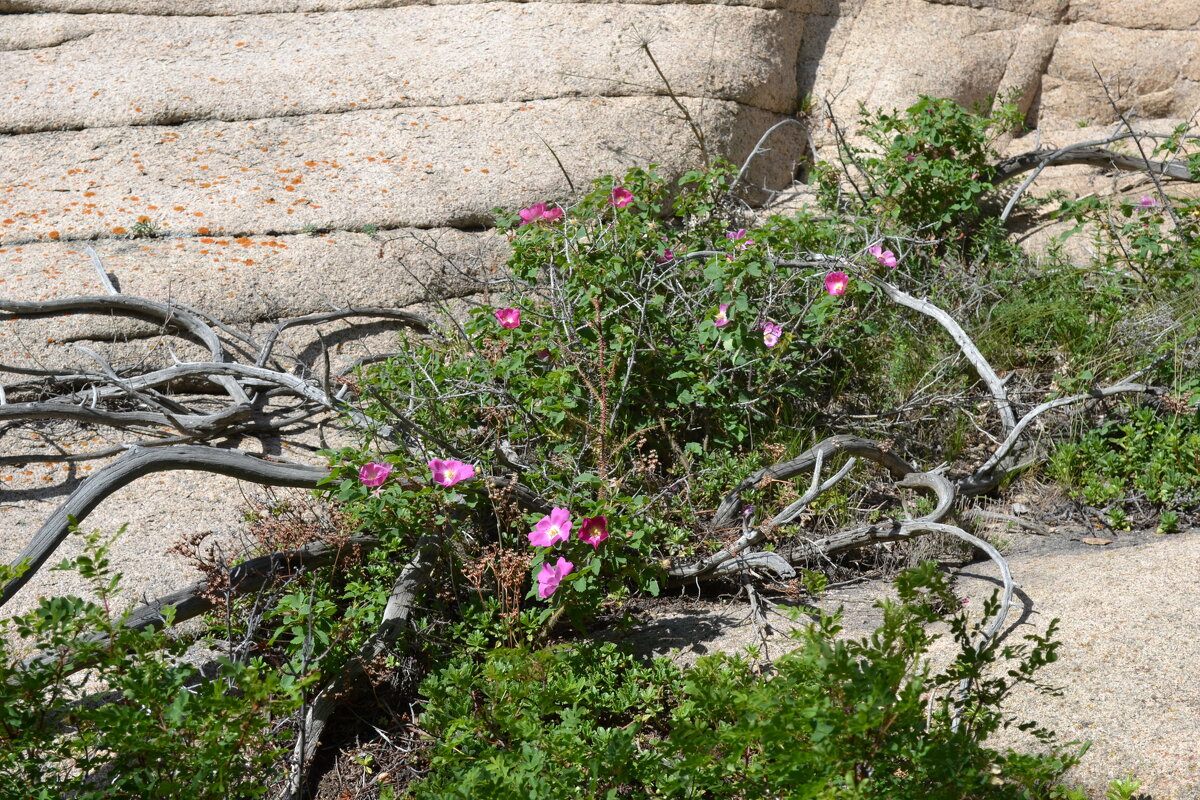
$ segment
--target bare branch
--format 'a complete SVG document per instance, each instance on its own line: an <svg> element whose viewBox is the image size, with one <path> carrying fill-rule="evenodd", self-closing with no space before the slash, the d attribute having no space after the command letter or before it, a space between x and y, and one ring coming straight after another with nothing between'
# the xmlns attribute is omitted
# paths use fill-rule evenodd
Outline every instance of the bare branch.
<svg viewBox="0 0 1200 800"><path fill-rule="evenodd" d="M979 377L991 394L995 406L1001 418L1004 433L1010 432L1016 424L1013 410L1004 387L1004 383L956 320L946 312L928 301L917 299L880 278L869 278L871 282L882 290L893 301L924 314L935 320L948 332L963 354L975 369Z"/></svg>
<svg viewBox="0 0 1200 800"><path fill-rule="evenodd" d="M389 649L406 627L418 595L432 573L435 538L427 535L417 544L417 552L412 559L402 570L394 583L379 626L375 632L361 647L356 658L352 659L341 672L325 681L307 708L301 733L297 740L291 760L287 800L299 800L303 795L307 766L314 756L329 718L335 707L337 697L366 674L366 668Z"/></svg>
<svg viewBox="0 0 1200 800"><path fill-rule="evenodd" d="M38 530L12 563L13 568L25 567L22 574L0 587L0 607L8 602L33 576L69 534L73 522L80 522L107 497L138 478L156 472L180 470L198 470L269 485L313 488L330 473L327 469L289 462L269 461L238 451L220 450L208 447L184 445L165 448L135 448L84 481Z"/></svg>
<svg viewBox="0 0 1200 800"><path fill-rule="evenodd" d="M1040 415L1051 410L1087 400L1099 399L1117 394L1141 392L1160 393L1161 388L1135 384L1118 384L1113 386L1095 389L1085 393L1048 401L1037 406L1024 415L984 464L979 467L972 475L960 482L959 490L965 494L977 494L988 491L998 483L1003 471L998 473L996 469L1001 462L1011 451L1027 427Z"/></svg>

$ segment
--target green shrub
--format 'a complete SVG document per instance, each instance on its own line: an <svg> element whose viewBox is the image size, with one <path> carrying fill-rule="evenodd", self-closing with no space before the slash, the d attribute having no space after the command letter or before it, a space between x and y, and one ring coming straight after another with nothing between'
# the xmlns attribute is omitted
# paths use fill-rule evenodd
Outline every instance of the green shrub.
<svg viewBox="0 0 1200 800"><path fill-rule="evenodd" d="M1110 420L1089 431L1078 441L1061 444L1050 459L1047 470L1050 476L1070 486L1076 496L1092 506L1108 509L1118 522L1112 527L1125 528L1128 513L1133 513L1141 502L1148 502L1160 516L1160 527L1167 533L1178 526L1178 511L1200 507L1200 420L1195 413L1186 414L1160 413L1150 406L1133 409L1127 419Z"/></svg>
<svg viewBox="0 0 1200 800"><path fill-rule="evenodd" d="M132 630L122 625L124 616L111 610L121 577L111 572L106 553L109 544L90 534L84 554L55 568L75 570L90 583L96 602L72 596L42 599L31 611L4 621L0 634L0 797L39 800L111 798L213 800L262 797L271 787L266 779L288 740L275 727L277 719L298 708L303 682L257 660L238 662L221 659L215 675L199 678L196 668L180 660L185 644L158 630ZM41 658L22 659L13 639L21 636Z"/></svg>
<svg viewBox="0 0 1200 800"><path fill-rule="evenodd" d="M1049 749L1044 755L1020 755L988 749L984 739L1000 727L1015 723L998 710L1000 702L1018 683L1036 684L1036 671L1057 657L1053 623L1045 636L1030 635L1023 646L978 645L980 625L973 625L932 563L904 573L897 583L900 603L883 602L883 624L860 642L842 639L836 617L825 618L802 633L797 651L776 661L774 675L761 675L742 659L718 654L683 674L664 660L639 662L608 645L566 645L542 651L495 650L479 658L457 659L427 679L421 689L428 698L419 723L430 737L430 774L411 788L411 797L573 798L578 796L749 798L777 796L783 790L789 798L1022 798L1082 797L1057 784L1063 772L1076 762L1076 749L1053 745L1050 733L1039 731ZM927 626L945 618L959 644L959 657L944 673L932 674L924 660L935 637ZM958 699L953 689L966 675L976 679L970 692ZM988 668L1007 663L1010 669L999 678Z"/></svg>

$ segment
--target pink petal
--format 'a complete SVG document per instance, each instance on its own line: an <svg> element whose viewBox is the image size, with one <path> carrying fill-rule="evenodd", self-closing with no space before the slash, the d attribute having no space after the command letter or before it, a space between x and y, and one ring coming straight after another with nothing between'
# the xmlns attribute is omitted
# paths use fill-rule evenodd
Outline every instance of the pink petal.
<svg viewBox="0 0 1200 800"><path fill-rule="evenodd" d="M387 479L393 468L391 464L373 462L369 462L361 467L359 475L360 482L367 487L372 488L381 486Z"/></svg>

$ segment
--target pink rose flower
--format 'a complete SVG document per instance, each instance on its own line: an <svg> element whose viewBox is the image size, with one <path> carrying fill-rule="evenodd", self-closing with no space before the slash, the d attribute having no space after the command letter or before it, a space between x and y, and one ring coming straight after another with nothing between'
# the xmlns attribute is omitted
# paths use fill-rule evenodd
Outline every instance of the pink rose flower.
<svg viewBox="0 0 1200 800"><path fill-rule="evenodd" d="M387 479L393 468L392 464L375 462L369 462L361 467L359 474L360 483L366 487L373 488L381 486Z"/></svg>
<svg viewBox="0 0 1200 800"><path fill-rule="evenodd" d="M714 326L719 327L723 327L729 323L729 319L727 313L730 304L720 304L718 312L712 321Z"/></svg>
<svg viewBox="0 0 1200 800"><path fill-rule="evenodd" d="M609 537L609 533L607 529L607 520L606 516L600 515L598 516L585 518L578 533L578 539L593 546L594 549L598 548L599 544Z"/></svg>
<svg viewBox="0 0 1200 800"><path fill-rule="evenodd" d="M1141 196L1136 206L1139 210L1146 210L1157 207L1158 201L1154 198L1147 196Z"/></svg>
<svg viewBox="0 0 1200 800"><path fill-rule="evenodd" d="M433 481L444 487L448 488L460 482L475 477L475 466L455 460L432 459L428 464L432 472Z"/></svg>
<svg viewBox="0 0 1200 800"><path fill-rule="evenodd" d="M542 599L546 599L553 595L562 580L573 571L574 564L560 557L553 567L548 564L543 564L537 578L538 582L538 596Z"/></svg>
<svg viewBox="0 0 1200 800"><path fill-rule="evenodd" d="M527 536L532 545L547 547L552 546L558 542L568 540L572 525L569 509L554 507L550 514L544 517L536 524L534 530Z"/></svg>
<svg viewBox="0 0 1200 800"><path fill-rule="evenodd" d="M889 268L895 268L898 262L893 252L889 250L883 250L880 245L876 245L869 248L869 253L882 265Z"/></svg>
<svg viewBox="0 0 1200 800"><path fill-rule="evenodd" d="M495 311L495 315L503 328L510 329L514 329L520 326L520 310L513 308L504 308Z"/></svg>
<svg viewBox="0 0 1200 800"><path fill-rule="evenodd" d="M839 271L829 272L825 279L825 288L829 295L838 296L844 294L848 286L849 278L844 272Z"/></svg>
<svg viewBox="0 0 1200 800"><path fill-rule="evenodd" d="M537 203L529 207L519 211L519 215L522 221L521 226L534 223L540 220L544 220L548 222L553 222L562 218L563 214L562 209L556 208L551 209L544 203Z"/></svg>
<svg viewBox="0 0 1200 800"><path fill-rule="evenodd" d="M623 208L628 206L633 203L634 199L631 193L626 189L622 187L615 187L610 194L610 204L617 208Z"/></svg>
<svg viewBox="0 0 1200 800"><path fill-rule="evenodd" d="M727 239L732 241L739 242L736 249L740 251L746 250L749 246L754 244L755 240L748 237L746 229L739 229L735 231L730 231L725 234Z"/></svg>
<svg viewBox="0 0 1200 800"><path fill-rule="evenodd" d="M782 326L774 323L767 322L762 325L764 346L771 348L777 345L782 334Z"/></svg>

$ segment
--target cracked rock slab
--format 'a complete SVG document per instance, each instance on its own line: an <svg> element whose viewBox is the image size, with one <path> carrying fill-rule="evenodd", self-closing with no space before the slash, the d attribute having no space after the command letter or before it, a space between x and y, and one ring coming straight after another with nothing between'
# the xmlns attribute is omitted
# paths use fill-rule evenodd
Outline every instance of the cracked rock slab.
<svg viewBox="0 0 1200 800"><path fill-rule="evenodd" d="M802 15L744 7L693 5L581 5L491 2L455 7L415 6L336 13L214 17L160 17L29 15L6 20L0 43L0 94L6 105L0 116L0 134L133 125L169 125L198 120L240 120L346 112L365 109L434 108L450 114L452 107L576 97L666 95L666 88L638 43L647 39L673 90L679 95L732 101L780 113L790 113L798 102L794 61L803 30Z"/></svg>
<svg viewBox="0 0 1200 800"><path fill-rule="evenodd" d="M277 235L312 230L359 230L368 224L384 228L472 227L491 223L491 209L564 198L569 191L548 144L579 187L598 175L624 173L629 167L658 163L666 174L678 174L697 162L696 144L669 98L575 98L525 103L366 111L326 116L34 134L0 137L0 245L129 235L140 220L166 234L219 235ZM758 137L779 116L754 108L721 101L688 101L708 132L710 150L742 159ZM773 173L767 180L779 186L789 175L799 144L780 139L768 159L757 162Z"/></svg>

